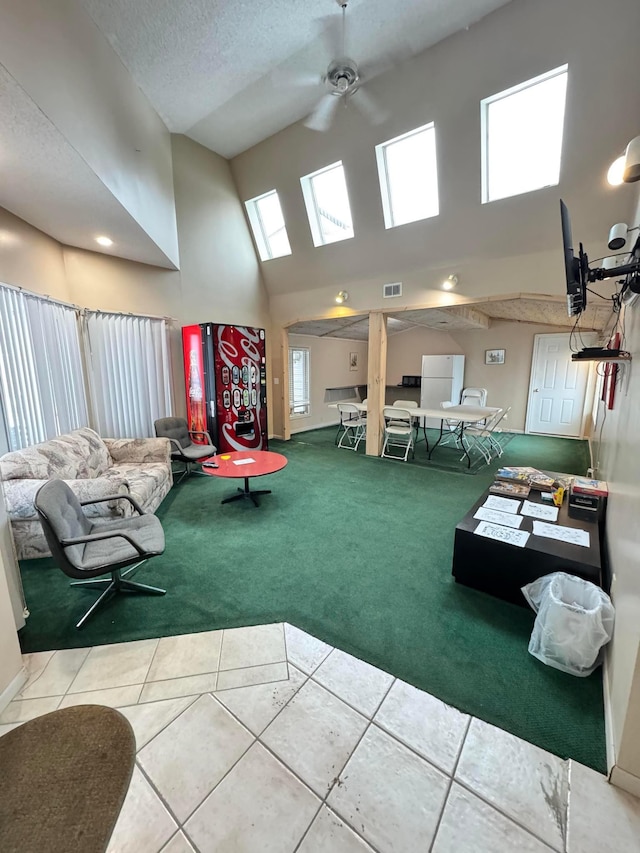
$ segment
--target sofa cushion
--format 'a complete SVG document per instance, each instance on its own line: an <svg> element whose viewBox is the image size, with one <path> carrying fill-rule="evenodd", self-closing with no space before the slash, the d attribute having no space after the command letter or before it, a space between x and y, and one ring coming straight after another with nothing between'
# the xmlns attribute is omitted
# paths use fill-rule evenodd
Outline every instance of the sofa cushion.
<svg viewBox="0 0 640 853"><path fill-rule="evenodd" d="M159 491L164 495L170 486L168 466L160 462L141 465L130 463L123 463L112 467L103 477L107 482L111 479L122 479L127 482L131 496L146 508L155 503L154 498Z"/></svg>
<svg viewBox="0 0 640 853"><path fill-rule="evenodd" d="M98 434L90 428L81 428L70 433L20 450L8 453L0 458L0 478L4 480L23 479L45 480L56 478L71 480L82 478L94 478L102 475L111 467L112 461L106 446Z"/></svg>

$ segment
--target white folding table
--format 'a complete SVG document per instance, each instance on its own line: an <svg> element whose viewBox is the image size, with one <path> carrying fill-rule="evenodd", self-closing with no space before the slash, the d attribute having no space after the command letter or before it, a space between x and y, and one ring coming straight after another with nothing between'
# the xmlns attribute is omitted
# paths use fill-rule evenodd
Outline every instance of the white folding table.
<svg viewBox="0 0 640 853"><path fill-rule="evenodd" d="M442 441L445 435L444 424L445 420L457 422L456 434L467 460L467 467L471 467L471 459L467 449L462 439L466 425L475 425L487 419L500 410L496 407L487 407L464 405L459 405L441 409L423 408L419 407L407 409L413 417L422 419L422 427L426 444L428 458L431 459L432 453ZM440 419L440 435L435 443L430 449L426 429L426 418ZM362 412L367 412L367 403L350 403ZM337 408L337 404L328 404L332 407ZM396 406L395 408L401 409L404 407Z"/></svg>

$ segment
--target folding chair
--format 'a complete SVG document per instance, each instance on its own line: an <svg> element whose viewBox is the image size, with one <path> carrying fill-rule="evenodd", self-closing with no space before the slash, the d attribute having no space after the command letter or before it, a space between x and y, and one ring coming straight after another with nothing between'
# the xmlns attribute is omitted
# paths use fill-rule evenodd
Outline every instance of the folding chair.
<svg viewBox="0 0 640 853"><path fill-rule="evenodd" d="M363 417L357 406L351 403L338 403L337 407L340 414L340 425L337 437L337 446L356 451L360 443L366 436L366 417Z"/></svg>
<svg viewBox="0 0 640 853"><path fill-rule="evenodd" d="M381 456L389 458L407 460L409 451L412 451L412 459L415 453L414 427L413 423L415 419L412 415L410 409L391 407L383 407L384 427L384 441ZM403 456L396 455L387 451L394 446L404 451Z"/></svg>
<svg viewBox="0 0 640 853"><path fill-rule="evenodd" d="M464 429L461 435L461 440L468 456L470 449L477 449L482 455L487 463L489 463L493 455L501 456L503 451L500 443L493 437L493 433L496 427L507 413L507 409L498 409L495 413L488 418L484 426L470 426ZM461 461L465 458L462 456Z"/></svg>

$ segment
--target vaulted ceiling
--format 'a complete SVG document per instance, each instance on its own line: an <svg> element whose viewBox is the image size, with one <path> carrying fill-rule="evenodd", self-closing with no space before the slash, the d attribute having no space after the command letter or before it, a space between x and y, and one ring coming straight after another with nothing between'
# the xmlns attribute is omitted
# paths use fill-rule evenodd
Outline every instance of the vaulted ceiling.
<svg viewBox="0 0 640 853"><path fill-rule="evenodd" d="M296 82L324 74L329 63L341 50L341 13L338 0L264 0L240 4L223 0L191 0L187 4L168 0L80 0L171 131L183 133L229 159L307 115L324 92L321 82L300 86ZM509 1L505 0L348 0L346 54L356 60L364 77L373 76L393 62L400 62L466 27Z"/></svg>

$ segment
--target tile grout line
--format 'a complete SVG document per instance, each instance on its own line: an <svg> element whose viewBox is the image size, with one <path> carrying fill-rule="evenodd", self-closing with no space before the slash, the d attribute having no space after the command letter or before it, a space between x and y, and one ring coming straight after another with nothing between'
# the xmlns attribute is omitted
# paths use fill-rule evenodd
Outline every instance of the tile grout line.
<svg viewBox="0 0 640 853"><path fill-rule="evenodd" d="M321 802L315 815L294 851L297 851L317 818L323 806L329 809L331 808L327 803L328 798L335 787L339 778L344 771L346 767L373 723L373 717L377 712L387 696L396 679L394 678L384 694L375 710L373 715L369 717L346 703L351 708L367 720L367 724L361 735L347 757L342 767L329 786L325 795L321 798ZM336 814L340 815L340 819L355 833L358 838L362 838L373 849L373 845L359 832L351 824L347 819L343 817L337 809L332 809ZM327 689L309 676L307 681L311 680L315 685ZM314 672L330 657L331 651L316 668ZM284 761L283 759L279 759L287 769L293 772ZM340 701L344 701L330 691L329 692ZM298 690L302 689L302 684Z"/></svg>
<svg viewBox="0 0 640 853"><path fill-rule="evenodd" d="M222 652L224 643L225 635L225 630L222 628L222 632L218 656L216 673L215 682L215 689L217 690L219 678L220 666L222 658Z"/></svg>
<svg viewBox="0 0 640 853"><path fill-rule="evenodd" d="M58 651L54 650L39 675L30 683L29 670L25 665L24 657L27 655L22 655L22 664L27 673L27 680L23 686L22 689L18 695L21 696L24 691L38 682L45 673L57 652ZM44 699L49 697L40 697Z"/></svg>
<svg viewBox="0 0 640 853"><path fill-rule="evenodd" d="M470 786L469 784L458 778L454 778L455 783L464 789L469 793L497 812L503 817L534 838L555 853L563 853L558 848L551 844L522 823L519 820L508 813L497 803L493 802Z"/></svg>
<svg viewBox="0 0 640 853"><path fill-rule="evenodd" d="M429 853L433 850L442 821L443 816L447 805L452 786L454 782L457 769L464 747L466 740L472 721L471 715L467 722L462 740L451 773L449 776L449 782L440 813L429 848Z"/></svg>

